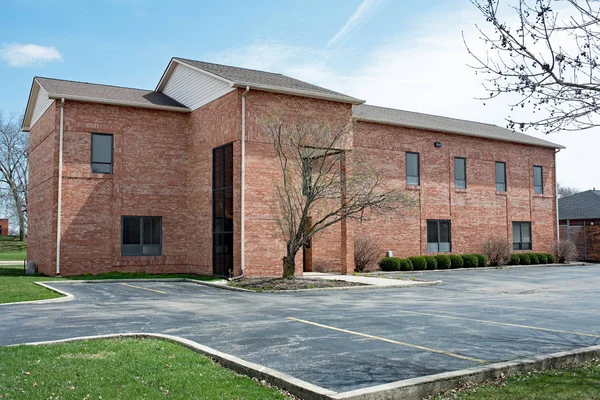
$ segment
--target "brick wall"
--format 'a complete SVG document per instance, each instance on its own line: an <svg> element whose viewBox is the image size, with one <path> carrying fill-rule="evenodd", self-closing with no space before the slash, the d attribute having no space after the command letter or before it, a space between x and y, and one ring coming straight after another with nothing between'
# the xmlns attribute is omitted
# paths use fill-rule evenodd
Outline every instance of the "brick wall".
<svg viewBox="0 0 600 400"><path fill-rule="evenodd" d="M7 219L0 219L0 231L2 235L8 235L9 233L9 220Z"/></svg>
<svg viewBox="0 0 600 400"><path fill-rule="evenodd" d="M586 225L585 230L586 228L587 252L587 261L593 261L600 262L600 225Z"/></svg>

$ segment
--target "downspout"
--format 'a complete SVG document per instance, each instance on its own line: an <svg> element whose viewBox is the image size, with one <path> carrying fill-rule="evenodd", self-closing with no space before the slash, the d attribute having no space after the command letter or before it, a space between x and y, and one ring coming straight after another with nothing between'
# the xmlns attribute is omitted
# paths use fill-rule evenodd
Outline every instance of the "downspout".
<svg viewBox="0 0 600 400"><path fill-rule="evenodd" d="M65 101L63 97L60 102L60 115L59 138L59 154L58 187L58 199L57 222L56 254L56 275L60 277L60 266L61 232L61 221L62 199L62 180L63 158L63 147L64 125L64 107Z"/></svg>
<svg viewBox="0 0 600 400"><path fill-rule="evenodd" d="M556 218L556 242L558 243L560 240L560 235L559 231L560 227L559 222L559 217L558 196L558 184L557 177L556 158L556 154L560 152L561 149L556 149L555 154L554 172L555 184L555 196Z"/></svg>
<svg viewBox="0 0 600 400"><path fill-rule="evenodd" d="M241 129L241 197L240 218L241 218L240 225L240 240L241 250L240 255L241 275L232 278L229 280L236 280L244 278L245 264L245 146L246 138L245 140L246 132L246 97L250 89L247 85L242 97L242 103L241 110L242 114Z"/></svg>

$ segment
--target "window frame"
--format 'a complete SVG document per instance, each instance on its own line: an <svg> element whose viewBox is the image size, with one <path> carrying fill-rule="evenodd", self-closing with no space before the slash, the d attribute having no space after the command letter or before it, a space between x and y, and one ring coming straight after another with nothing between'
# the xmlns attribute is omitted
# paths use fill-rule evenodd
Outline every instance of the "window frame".
<svg viewBox="0 0 600 400"><path fill-rule="evenodd" d="M458 189L466 189L467 187L467 161L466 157L454 157L454 180L455 188ZM463 163L463 168L464 180L461 180L457 179L457 160L463 160L464 164ZM464 181L464 186L460 187L457 183L459 181Z"/></svg>
<svg viewBox="0 0 600 400"><path fill-rule="evenodd" d="M121 257L155 257L162 256L162 239L163 235L162 228L163 227L162 220L162 216L156 216L158 215L151 216L129 215L122 215L121 218ZM159 245L159 250L157 254L143 254L144 242L144 218L158 218L159 224ZM137 246L139 246L139 251L132 254L123 254L123 246L136 246L135 244L124 244L124 231L125 227L124 222L126 218L139 218L140 222L140 242Z"/></svg>
<svg viewBox="0 0 600 400"><path fill-rule="evenodd" d="M418 152L411 152L407 151L406 153L405 151L405 162L406 166L405 171L406 185L409 186L420 186L420 153ZM417 172L416 179L417 177L417 183L415 184L413 183L409 183L409 177L415 177L414 175L409 175L409 165L408 161L409 155L416 155L417 168Z"/></svg>
<svg viewBox="0 0 600 400"><path fill-rule="evenodd" d="M534 194L544 194L544 185L543 166L534 165L533 168L533 182ZM536 186L536 169L538 169L539 167L540 173L540 184ZM537 191L536 187L540 187L540 191Z"/></svg>
<svg viewBox="0 0 600 400"><path fill-rule="evenodd" d="M105 133L91 132L91 140L90 167L91 173L100 174L113 175L114 155L114 135ZM106 136L110 137L111 141L110 152L110 163L104 162L94 161L94 136ZM98 172L94 171L94 164L106 165L110 165L110 172Z"/></svg>
<svg viewBox="0 0 600 400"><path fill-rule="evenodd" d="M427 253L452 253L452 225L451 220L447 219L427 219L426 222L426 249ZM440 241L440 227L441 223L448 223L448 237L449 251L440 251L440 243L447 243ZM437 242L429 242L429 233L428 228L430 223L436 223L437 237ZM437 250L433 251L429 251L429 243L437 243Z"/></svg>
<svg viewBox="0 0 600 400"><path fill-rule="evenodd" d="M495 183L496 191L499 192L507 192L507 177L506 162L499 161L495 161ZM498 165L502 165L503 167L503 174L504 182L499 182L498 179L498 168L497 170ZM498 188L498 184L503 185L503 190L499 190Z"/></svg>
<svg viewBox="0 0 600 400"><path fill-rule="evenodd" d="M532 225L531 221L512 221L512 238L513 250L527 250L531 251L533 247L532 229ZM523 244L527 242L523 242L523 226L528 226L529 233L529 237L528 248L523 248ZM514 230L516 225L520 226L519 227L520 242L515 242Z"/></svg>

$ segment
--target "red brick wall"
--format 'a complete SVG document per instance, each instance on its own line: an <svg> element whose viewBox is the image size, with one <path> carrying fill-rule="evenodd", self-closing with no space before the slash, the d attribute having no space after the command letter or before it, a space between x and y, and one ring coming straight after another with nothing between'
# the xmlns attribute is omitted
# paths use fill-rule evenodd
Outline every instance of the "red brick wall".
<svg viewBox="0 0 600 400"><path fill-rule="evenodd" d="M382 247L382 254L387 250L392 250L395 255L403 257L422 254L426 254L426 220L431 219L448 219L452 221L452 251L456 253L480 252L482 241L490 237L501 237L512 243L512 221L532 221L533 251L550 251L555 240L556 230L554 186L554 150L549 149L443 133L439 133L381 124L358 122L355 133L355 153L364 155L380 166L389 183L396 185L415 201L414 207L405 211L403 217L376 218L363 223L357 230L376 239ZM406 159L404 154L408 151L420 153L420 187L406 186ZM467 189L454 188L454 157L467 157ZM507 166L507 193L495 192L495 161L505 161ZM533 165L544 166L544 195L533 195ZM442 142L443 148L433 147L436 141Z"/></svg>
<svg viewBox="0 0 600 400"><path fill-rule="evenodd" d="M8 235L9 233L9 220L7 219L0 219L0 231L2 235Z"/></svg>
<svg viewBox="0 0 600 400"><path fill-rule="evenodd" d="M600 262L600 225L586 225L585 230L586 228L587 254L587 261L593 261Z"/></svg>

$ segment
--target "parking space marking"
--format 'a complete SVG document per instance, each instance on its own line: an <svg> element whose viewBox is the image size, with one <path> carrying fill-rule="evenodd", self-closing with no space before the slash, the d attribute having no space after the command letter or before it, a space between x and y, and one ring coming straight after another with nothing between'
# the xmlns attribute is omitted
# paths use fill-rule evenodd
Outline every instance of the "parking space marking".
<svg viewBox="0 0 600 400"><path fill-rule="evenodd" d="M600 335L596 334L577 332L546 328L517 324L499 322L495 321L484 320L462 317L419 312L403 310L394 310L398 312L404 313L442 318L470 321L488 324L521 328L528 329L544 331L548 332L568 334L591 337L600 338Z"/></svg>
<svg viewBox="0 0 600 400"><path fill-rule="evenodd" d="M139 289L150 291L162 294L166 294L168 293L163 291L147 288L139 286L132 285L124 283L118 283L121 285Z"/></svg>
<svg viewBox="0 0 600 400"><path fill-rule="evenodd" d="M487 361L458 354L442 350L435 349L398 341L381 337L335 327L292 317L287 317L290 320L303 323L323 328L345 333L390 343L423 350L429 352L441 354L478 363L483 364L489 362Z"/></svg>

